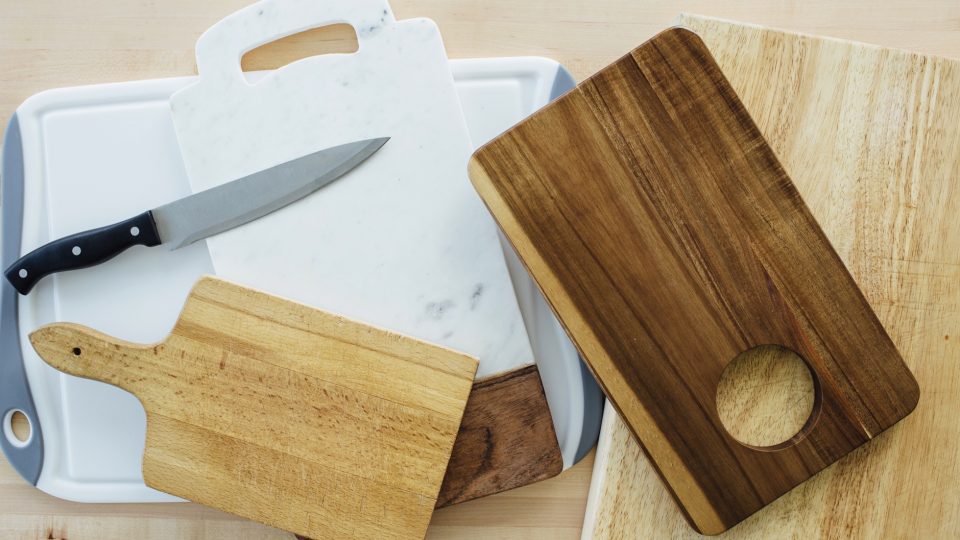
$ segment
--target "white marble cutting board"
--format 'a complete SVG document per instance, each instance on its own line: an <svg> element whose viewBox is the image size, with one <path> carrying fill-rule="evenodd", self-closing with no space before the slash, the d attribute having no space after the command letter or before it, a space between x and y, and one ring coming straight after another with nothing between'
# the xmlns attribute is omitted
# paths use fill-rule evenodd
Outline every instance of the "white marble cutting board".
<svg viewBox="0 0 960 540"><path fill-rule="evenodd" d="M428 19L395 20L386 0L266 0L238 11L210 28L196 44L200 82L173 95L171 104L177 135L193 191L205 189L313 151L355 140L385 136L392 139L366 163L324 189L267 217L206 240L215 269L219 276L477 356L481 360L478 377L533 363L533 356L493 222L466 177L466 164L472 149L438 28ZM356 28L359 52L311 57L295 62L250 83L240 69L242 53L278 38L315 27L345 22Z"/></svg>

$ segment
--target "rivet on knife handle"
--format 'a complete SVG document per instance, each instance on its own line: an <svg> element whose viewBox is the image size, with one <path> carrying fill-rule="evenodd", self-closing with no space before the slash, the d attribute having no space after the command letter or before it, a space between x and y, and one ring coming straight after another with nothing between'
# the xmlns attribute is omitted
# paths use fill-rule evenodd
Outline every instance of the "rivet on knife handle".
<svg viewBox="0 0 960 540"><path fill-rule="evenodd" d="M147 211L132 218L107 226L78 233L53 241L38 248L22 257L5 270L6 278L20 294L26 294L44 277L53 273L89 267L106 261L135 245L155 246L161 243L151 212Z"/></svg>

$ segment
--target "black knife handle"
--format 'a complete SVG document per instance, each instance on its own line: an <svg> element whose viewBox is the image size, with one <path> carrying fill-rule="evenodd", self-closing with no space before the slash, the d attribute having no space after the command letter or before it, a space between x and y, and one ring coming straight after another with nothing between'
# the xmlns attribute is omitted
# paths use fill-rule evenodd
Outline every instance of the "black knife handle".
<svg viewBox="0 0 960 540"><path fill-rule="evenodd" d="M26 295L42 278L56 272L79 269L102 263L114 257L134 245L155 246L161 243L151 211L147 211L130 219L111 225L74 234L46 244L25 255L4 271L6 278L20 294Z"/></svg>

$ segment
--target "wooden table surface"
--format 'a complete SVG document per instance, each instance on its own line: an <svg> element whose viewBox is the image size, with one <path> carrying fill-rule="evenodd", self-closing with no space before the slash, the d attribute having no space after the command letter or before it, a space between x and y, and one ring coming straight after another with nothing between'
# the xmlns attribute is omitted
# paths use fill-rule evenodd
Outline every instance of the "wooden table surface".
<svg viewBox="0 0 960 540"><path fill-rule="evenodd" d="M396 0L392 3L398 19L424 15L438 22L451 58L526 55L545 55L565 64L579 81L671 24L679 12L688 11L781 28L862 41L960 59L960 0L887 0L727 1L553 0ZM200 2L181 0L90 0L83 2L40 0L0 0L0 117L7 119L19 103L36 92L55 87L195 74L193 44L201 32L220 18L248 3L244 0L215 0ZM293 538L288 534L194 504L87 505L57 500L26 484L5 461L0 459L0 538ZM592 455L569 471L542 483L435 512L427 538L578 538L593 461Z"/></svg>

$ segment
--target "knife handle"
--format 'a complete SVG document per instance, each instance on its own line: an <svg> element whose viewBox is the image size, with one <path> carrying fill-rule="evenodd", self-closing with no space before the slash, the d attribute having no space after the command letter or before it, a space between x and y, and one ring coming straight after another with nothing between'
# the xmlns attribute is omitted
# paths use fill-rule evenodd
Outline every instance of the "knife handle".
<svg viewBox="0 0 960 540"><path fill-rule="evenodd" d="M155 246L162 243L150 210L132 218L108 226L81 232L50 242L26 254L5 270L5 277L21 295L25 295L45 276L62 271L79 269L102 263L114 257L134 245Z"/></svg>

